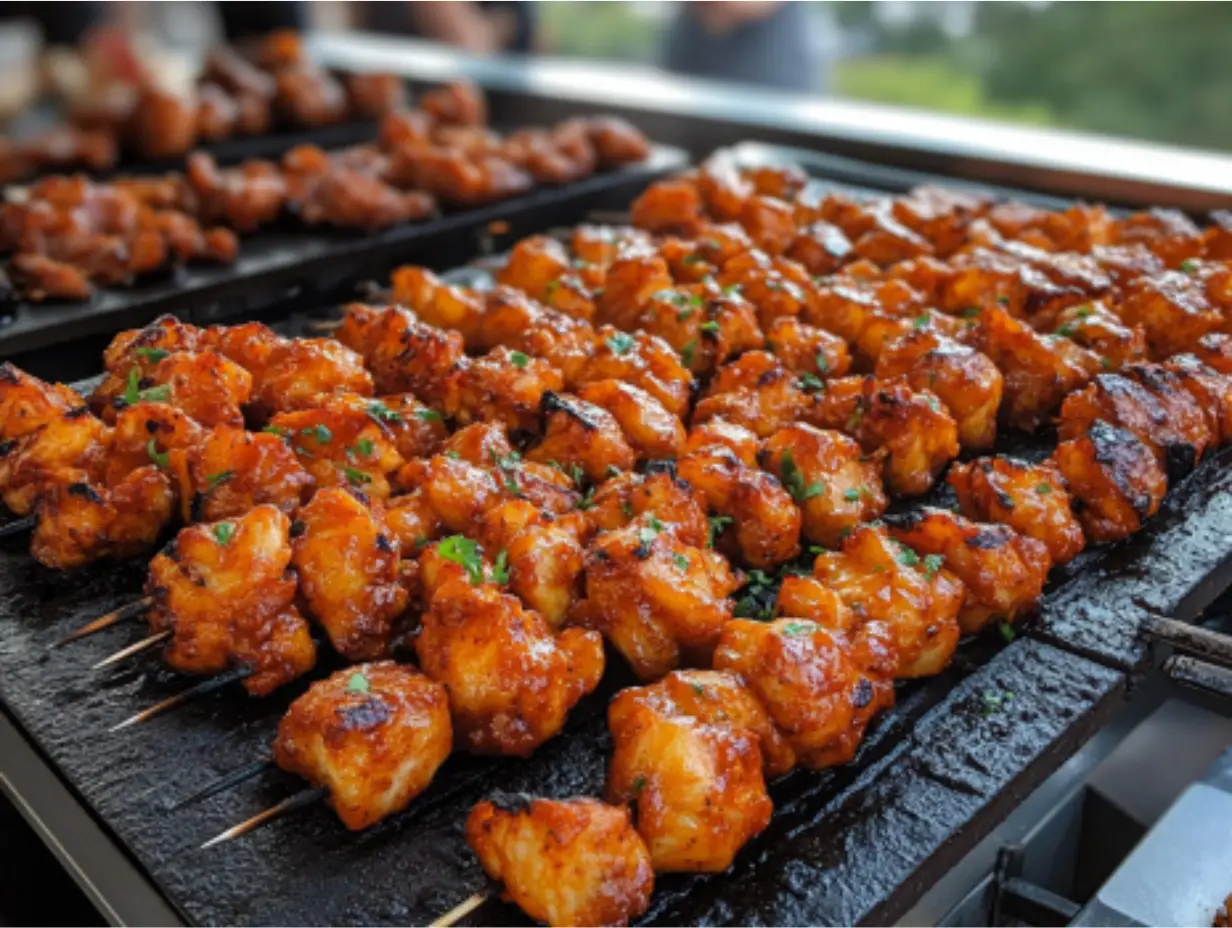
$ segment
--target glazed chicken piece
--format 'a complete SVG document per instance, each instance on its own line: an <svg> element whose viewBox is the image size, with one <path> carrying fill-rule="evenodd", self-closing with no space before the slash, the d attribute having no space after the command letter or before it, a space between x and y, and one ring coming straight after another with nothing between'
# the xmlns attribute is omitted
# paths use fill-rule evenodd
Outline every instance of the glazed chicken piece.
<svg viewBox="0 0 1232 928"><path fill-rule="evenodd" d="M1232 439L1232 378L1208 366L1192 354L1180 354L1172 357L1162 365L1165 370L1176 378L1176 382L1190 394L1206 418L1212 437L1212 445L1220 445Z"/></svg>
<svg viewBox="0 0 1232 928"><path fill-rule="evenodd" d="M766 791L760 733L764 731L782 751L781 739L775 739L764 713L734 676L713 672L672 674L654 685L624 689L609 704L608 719L614 746L606 790L608 801L635 805L637 826L657 871L720 872L728 868L743 844L767 827L774 807ZM711 685L713 702L704 698ZM730 717L723 711L729 703L733 711Z"/></svg>
<svg viewBox="0 0 1232 928"><path fill-rule="evenodd" d="M605 271L602 292L598 295L595 318L624 332L635 329L647 304L655 295L664 291L671 291L675 283L668 262L650 242L632 242L621 247Z"/></svg>
<svg viewBox="0 0 1232 928"><path fill-rule="evenodd" d="M655 292L644 304L636 327L662 338L678 352L694 374L703 374L743 353L764 346L764 337L757 320L755 307L734 288L721 289L712 281Z"/></svg>
<svg viewBox="0 0 1232 928"><path fill-rule="evenodd" d="M823 552L815 559L812 577L785 577L776 603L779 614L803 616L832 631L848 636L857 665L898 680L939 674L949 663L959 640L958 612L963 603L964 587L939 556L920 558L914 551L893 541L881 526L858 526L843 540L840 552Z"/></svg>
<svg viewBox="0 0 1232 928"><path fill-rule="evenodd" d="M366 406L371 407L370 415L374 416L384 425L391 435L398 452L404 460L430 457L440 449L449 434L443 416L408 393L380 396Z"/></svg>
<svg viewBox="0 0 1232 928"><path fill-rule="evenodd" d="M1064 339L1050 341L1000 308L994 307L980 310L967 342L992 360L1004 376L1004 402L1001 415L1009 425L1029 432L1035 430L1057 407L1066 396L1087 382L1093 370L1058 350Z"/></svg>
<svg viewBox="0 0 1232 928"><path fill-rule="evenodd" d="M604 670L602 638L595 632L571 627L554 636L543 618L491 583L474 584L466 577L448 580L433 594L414 645L421 666L428 676L444 685L449 693L457 744L474 753L525 756L559 732L576 701L596 687Z"/></svg>
<svg viewBox="0 0 1232 928"><path fill-rule="evenodd" d="M373 392L373 378L364 367L361 356L335 340L326 338L292 338L273 341L263 364L247 367L255 378L251 401L253 413L259 420L276 413L309 408L332 396L346 394L370 397Z"/></svg>
<svg viewBox="0 0 1232 928"><path fill-rule="evenodd" d="M251 695L264 695L312 669L316 655L308 625L295 607L296 582L291 570L290 518L269 505L260 506L233 520L193 525L181 530L172 544L151 561L145 592L154 601L148 616L152 630L173 632L163 659L178 672L207 675L220 673L236 665L251 669L243 684Z"/></svg>
<svg viewBox="0 0 1232 928"><path fill-rule="evenodd" d="M693 421L695 425L716 417L747 428L761 438L765 438L782 428L799 421L811 404L809 396L801 389L796 376L773 355L763 351L752 351L720 369L695 407Z"/></svg>
<svg viewBox="0 0 1232 928"><path fill-rule="evenodd" d="M590 117L579 122L585 129L597 155L600 168L605 170L631 163L644 161L650 154L650 144L645 135L628 121L620 117L607 115ZM561 129L567 128L569 124L562 124Z"/></svg>
<svg viewBox="0 0 1232 928"><path fill-rule="evenodd" d="M205 143L220 141L230 136L235 130L239 115L238 102L220 86L210 83L204 83L199 86L196 93L196 135L198 140Z"/></svg>
<svg viewBox="0 0 1232 928"><path fill-rule="evenodd" d="M402 109L409 100L405 82L398 75L386 72L348 74L343 78L348 104L348 115L354 119L375 119Z"/></svg>
<svg viewBox="0 0 1232 928"><path fill-rule="evenodd" d="M1167 474L1152 449L1133 432L1101 420L1095 420L1084 434L1059 443L1053 458L1068 484L1074 507L1088 540L1096 542L1117 541L1139 530L1144 521L1157 511L1167 489Z"/></svg>
<svg viewBox="0 0 1232 928"><path fill-rule="evenodd" d="M501 147L501 154L513 164L531 175L538 184L556 186L575 182L592 174L596 165L596 154L584 130L572 136L541 129L523 129L510 134ZM567 149L562 145L562 141L569 145Z"/></svg>
<svg viewBox="0 0 1232 928"><path fill-rule="evenodd" d="M438 124L465 126L484 126L487 122L487 110L486 99L481 89L474 83L464 80L456 80L428 91L421 95L419 101L419 108Z"/></svg>
<svg viewBox="0 0 1232 928"><path fill-rule="evenodd" d="M216 84L234 95L245 93L268 99L272 98L275 91L275 84L269 73L257 67L233 49L225 46L219 46L210 50L202 64L201 79Z"/></svg>
<svg viewBox="0 0 1232 928"><path fill-rule="evenodd" d="M378 310L357 303L347 307L343 324L334 337L359 353L372 373L377 392L383 394L410 393L439 410L454 372L462 366L465 350L463 338L456 332L442 330L422 323L412 314L392 306Z"/></svg>
<svg viewBox="0 0 1232 928"><path fill-rule="evenodd" d="M0 363L0 440L11 440L31 432L73 410L86 407L85 400L75 391L65 385L47 383L7 362Z"/></svg>
<svg viewBox="0 0 1232 928"><path fill-rule="evenodd" d="M147 159L173 158L187 154L197 142L197 108L196 99L146 86L140 93L127 124L128 143Z"/></svg>
<svg viewBox="0 0 1232 928"><path fill-rule="evenodd" d="M47 420L37 428L0 443L0 498L14 516L24 516L33 512L38 501L51 487L66 482L66 478L79 482L94 476L93 459L102 454L107 438L107 428L83 407L76 407Z"/></svg>
<svg viewBox="0 0 1232 928"><path fill-rule="evenodd" d="M1179 352L1192 351L1203 336L1220 329L1223 315L1209 303L1203 283L1195 277L1180 271L1170 271L1155 277L1140 277L1128 283L1117 309L1124 324L1143 328L1153 359L1161 360Z"/></svg>
<svg viewBox="0 0 1232 928"><path fill-rule="evenodd" d="M45 255L24 252L15 255L8 261L7 272L13 284L26 300L38 304L49 300L77 302L90 299L94 291L88 274L80 268L66 262L56 260Z"/></svg>
<svg viewBox="0 0 1232 928"><path fill-rule="evenodd" d="M287 124L298 127L315 128L343 121L347 113L347 97L342 85L325 71L308 65L281 68L275 75L275 90L273 106L280 119Z"/></svg>
<svg viewBox="0 0 1232 928"><path fill-rule="evenodd" d="M203 330L196 326L183 322L169 314L164 314L142 328L123 331L114 336L102 355L105 370L126 376L131 367L138 366L142 374L148 376L162 359L173 352L196 351L208 346L203 343Z"/></svg>
<svg viewBox="0 0 1232 928"><path fill-rule="evenodd" d="M1055 333L1070 339L1099 356L1101 369L1117 370L1126 365L1145 361L1147 353L1146 339L1142 327L1125 325L1117 314L1101 300L1069 307L1057 316L1054 326Z"/></svg>
<svg viewBox="0 0 1232 928"><path fill-rule="evenodd" d="M541 407L544 419L542 441L526 455L528 460L546 464L555 463L570 473L574 467L591 483L599 483L612 472L631 470L637 460L637 455L629 444L617 420L605 409L570 395L547 391L542 394Z"/></svg>
<svg viewBox="0 0 1232 928"><path fill-rule="evenodd" d="M736 255L725 262L718 277L719 284L725 287L737 287L742 296L757 306L760 324L766 329L779 318L800 316L813 299L816 288L804 267L785 258L772 257L754 248ZM789 233L794 233L794 226Z"/></svg>
<svg viewBox="0 0 1232 928"><path fill-rule="evenodd" d="M1059 437L1064 441L1084 435L1095 421L1101 420L1131 431L1154 451L1157 458L1174 478L1182 477L1194 468L1214 439L1207 418L1192 396L1181 386L1179 378L1157 365L1128 366L1119 374L1103 374L1096 376L1086 388L1069 396L1062 405Z"/></svg>
<svg viewBox="0 0 1232 928"><path fill-rule="evenodd" d="M811 375L823 379L846 376L851 366L851 358L846 342L837 336L792 317L782 317L771 323L765 330L765 348L791 370L802 375Z"/></svg>
<svg viewBox="0 0 1232 928"><path fill-rule="evenodd" d="M590 355L595 338L593 330L588 323L567 313L545 307L518 290L501 284L484 294L480 317L478 306L474 322L467 325L467 345L476 351L490 351L502 345L545 360L562 370L575 368ZM451 324L445 327L462 329L462 324Z"/></svg>
<svg viewBox="0 0 1232 928"><path fill-rule="evenodd" d="M869 722L877 712L894 704L893 688L886 680L858 668L841 636L813 622L797 618L782 618L769 622L736 619L726 624L715 653L714 668L739 674L797 755L799 765L816 770L845 763L853 757Z"/></svg>
<svg viewBox="0 0 1232 928"><path fill-rule="evenodd" d="M241 407L248 402L252 387L252 375L235 363L212 351L176 352L162 357L148 374L135 365L124 372L110 371L90 396L90 405L105 422L113 423L119 410L144 402L161 402L176 406L205 427L224 425L241 428L244 422Z"/></svg>
<svg viewBox="0 0 1232 928"><path fill-rule="evenodd" d="M135 469L153 464L170 477L178 495L191 497L192 491L188 474L188 458L210 433L178 408L161 403L142 403L119 411L114 427L107 432L101 445L89 463L89 468L103 486L113 486Z"/></svg>
<svg viewBox="0 0 1232 928"><path fill-rule="evenodd" d="M993 446L996 436L996 419L1002 398L1003 376L988 357L961 343L934 332L917 330L887 343L878 358L875 375L879 379L903 378L915 391L929 391L937 396L956 420L960 445L968 449L985 449Z"/></svg>
<svg viewBox="0 0 1232 928"><path fill-rule="evenodd" d="M112 487L96 486L82 480L64 480L51 485L37 503L38 521L31 540L31 553L39 563L56 570L69 570L106 558L126 558L151 550L175 513L175 492L170 479L155 466L149 465L131 472Z"/></svg>
<svg viewBox="0 0 1232 928"><path fill-rule="evenodd" d="M558 467L523 460L519 452L513 449L505 429L498 423L477 423L458 430L444 445L445 458L456 458L486 471L505 497L528 500L545 512L559 515L573 510L581 498L573 480Z"/></svg>
<svg viewBox="0 0 1232 928"><path fill-rule="evenodd" d="M191 511L183 515L185 521L215 521L241 515L258 505L271 505L288 514L296 512L314 484L312 476L304 469L291 445L280 436L272 433L253 433L224 426L210 431L188 456L193 493L190 500Z"/></svg>
<svg viewBox="0 0 1232 928"><path fill-rule="evenodd" d="M400 565L399 548L379 511L368 506L350 490L335 486L322 489L299 511L292 546L292 562L299 575L300 589L311 616L325 629L336 652L351 661L371 660L389 656L393 642L394 625L405 609L409 593L398 582Z"/></svg>
<svg viewBox="0 0 1232 928"><path fill-rule="evenodd" d="M708 546L710 533L704 501L696 490L677 475L674 462L654 462L641 474L631 472L612 477L596 488L585 513L590 523L599 531L608 532L625 526L644 515L651 515L662 524L670 524L676 537L685 544L698 548Z"/></svg>
<svg viewBox="0 0 1232 928"><path fill-rule="evenodd" d="M371 232L408 222L425 219L436 211L436 202L432 195L420 190L402 191L362 171L335 165L309 182L301 195L292 195L300 217L309 226L324 224L345 228L355 228Z"/></svg>
<svg viewBox="0 0 1232 928"><path fill-rule="evenodd" d="M413 310L418 318L428 325L459 332L469 347L474 349L498 347L502 342L494 340L484 345L481 338L486 329L485 308L483 297L463 287L445 284L430 270L417 266L405 266L396 269L390 277L395 302Z"/></svg>
<svg viewBox="0 0 1232 928"><path fill-rule="evenodd" d="M997 456L981 458L965 463L955 463L946 479L956 492L963 514L973 520L1004 524L1020 534L1045 544L1054 565L1063 565L1072 560L1086 545L1080 524L1071 510L1071 501L1064 479L1052 461L1033 464L1010 457Z"/></svg>
<svg viewBox="0 0 1232 928"><path fill-rule="evenodd" d="M676 458L681 452L687 435L680 420L665 409L661 402L642 389L618 380L600 380L586 384L578 392L580 399L606 410L616 421L640 461Z"/></svg>
<svg viewBox="0 0 1232 928"><path fill-rule="evenodd" d="M1200 257L1205 249L1202 231L1184 214L1178 210L1157 208L1146 212L1140 212L1113 223L1112 240L1117 244L1143 244L1165 261L1169 268L1178 268L1186 260Z"/></svg>
<svg viewBox="0 0 1232 928"><path fill-rule="evenodd" d="M1226 375L1232 375L1232 335L1220 332L1203 336L1198 342L1193 352L1198 359L1219 373Z"/></svg>
<svg viewBox="0 0 1232 928"><path fill-rule="evenodd" d="M446 386L442 410L463 425L478 422L500 423L511 430L519 429L531 433L538 432L543 397L551 392L564 392L564 381L560 373L545 361L503 347L460 367Z"/></svg>
<svg viewBox="0 0 1232 928"><path fill-rule="evenodd" d="M629 226L598 225L583 223L574 227L571 238L570 245L576 261L580 261L596 272L605 273L623 248L630 247L648 248L652 242L651 238L645 231Z"/></svg>
<svg viewBox="0 0 1232 928"><path fill-rule="evenodd" d="M474 806L466 822L466 837L488 877L502 886L504 896L517 904L533 920L553 926L626 925L649 908L654 879L652 861L643 840L634 827L628 810L586 797L563 800L535 799L502 795Z"/></svg>
<svg viewBox="0 0 1232 928"><path fill-rule="evenodd" d="M688 433L685 444L685 453L687 454L714 446L724 447L730 450L740 462L750 467L757 467L761 442L751 430L743 426L716 417L695 425Z"/></svg>
<svg viewBox="0 0 1232 928"><path fill-rule="evenodd" d="M885 483L891 492L900 495L920 495L928 491L941 471L959 452L958 427L937 396L928 390L915 390L900 381L884 381L869 376L843 378L831 381L807 416L807 421L821 428L841 431L856 439L867 453L884 452Z"/></svg>
<svg viewBox="0 0 1232 928"><path fill-rule="evenodd" d="M328 802L348 829L360 830L402 810L428 787L440 766L452 751L453 738L447 689L410 667L384 661L344 668L315 683L293 703L281 721L273 747L273 757L278 766L330 791Z"/></svg>
<svg viewBox="0 0 1232 928"><path fill-rule="evenodd" d="M647 513L620 529L598 536L586 555L585 599L577 604L572 618L598 630L622 653L640 679L654 679L688 661L706 661L725 622L731 617L732 605L727 597L738 585L726 561L715 552L683 543L670 525Z"/></svg>
<svg viewBox="0 0 1232 928"><path fill-rule="evenodd" d="M276 165L266 161L249 160L234 168L220 169L212 157L204 152L194 152L186 162L186 178L198 202L199 214L204 221L225 224L240 233L250 233L273 222L281 216L287 197L287 185Z"/></svg>
<svg viewBox="0 0 1232 928"><path fill-rule="evenodd" d="M380 419L385 407L379 401L348 395L327 399L320 407L278 414L272 418L266 430L286 440L304 468L313 478L317 487L350 486L360 490L370 499L385 500L390 494L390 475L396 473L403 463L391 434Z"/></svg>
<svg viewBox="0 0 1232 928"><path fill-rule="evenodd" d="M804 423L783 428L762 443L759 458L762 467L771 474L776 474L800 507L802 515L802 530L805 540L833 548L859 523L875 520L885 512L888 502L881 484L882 463L878 455L866 456L856 441L838 432L819 430Z"/></svg>
<svg viewBox="0 0 1232 928"><path fill-rule="evenodd" d="M784 487L774 476L743 464L735 454L726 447L713 446L688 454L677 463L678 475L703 495L709 509L730 520L733 524L723 536L720 548L739 555L743 562L754 568L765 569L787 562L798 554L802 515L794 500L804 500L813 487L793 481L790 489Z"/></svg>
<svg viewBox="0 0 1232 928"><path fill-rule="evenodd" d="M630 206L630 221L634 226L654 234L671 234L694 238L705 225L705 207L697 185L687 178L671 178L653 183Z"/></svg>
<svg viewBox="0 0 1232 928"><path fill-rule="evenodd" d="M890 528L891 535L918 554L942 556L947 569L957 575L966 589L966 597L958 616L959 625L965 634L975 634L992 622L1012 622L1035 609L1052 562L1047 547L1040 541L1021 535L1005 525L973 522L947 510L926 507L899 518Z"/></svg>
<svg viewBox="0 0 1232 928"><path fill-rule="evenodd" d="M626 333L606 325L597 329L594 353L574 368L563 372L570 389L580 390L584 385L607 380L624 381L650 394L673 416L683 418L687 413L692 395L694 379L681 357L662 339L644 332Z"/></svg>

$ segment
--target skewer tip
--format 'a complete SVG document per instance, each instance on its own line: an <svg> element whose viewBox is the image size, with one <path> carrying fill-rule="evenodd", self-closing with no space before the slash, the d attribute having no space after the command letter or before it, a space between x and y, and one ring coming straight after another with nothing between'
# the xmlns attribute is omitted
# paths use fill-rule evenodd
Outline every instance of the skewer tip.
<svg viewBox="0 0 1232 928"><path fill-rule="evenodd" d="M170 638L172 634L172 630L167 630L148 637L115 653L93 665L92 669L97 670L110 666L138 653L156 646L160 643Z"/></svg>
<svg viewBox="0 0 1232 928"><path fill-rule="evenodd" d="M153 603L152 597L143 598L97 618L54 642L50 645L50 649L57 649L75 641L93 634L119 622L136 616L148 609Z"/></svg>
<svg viewBox="0 0 1232 928"><path fill-rule="evenodd" d="M488 892L474 894L430 924L430 928L450 928L482 905L490 897Z"/></svg>
<svg viewBox="0 0 1232 928"><path fill-rule="evenodd" d="M313 787L296 794L234 826L229 828L202 844L199 849L203 850L242 836L287 813L325 798L330 794L326 787Z"/></svg>

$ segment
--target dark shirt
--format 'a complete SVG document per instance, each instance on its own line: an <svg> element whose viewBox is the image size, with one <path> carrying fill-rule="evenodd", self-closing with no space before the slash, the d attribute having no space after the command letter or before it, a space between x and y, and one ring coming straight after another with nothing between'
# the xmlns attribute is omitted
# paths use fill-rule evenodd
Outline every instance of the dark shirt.
<svg viewBox="0 0 1232 928"><path fill-rule="evenodd" d="M680 4L680 10L667 35L663 58L666 69L685 75L803 91L821 90L823 65L817 21L807 3L787 2L779 5L766 17L746 23L722 34L709 33L691 11L689 2Z"/></svg>
<svg viewBox="0 0 1232 928"><path fill-rule="evenodd" d="M216 4L221 19L224 36L229 43L245 38L261 37L277 30L289 29L303 31L307 26L306 3L289 0L285 2L237 2L229 0Z"/></svg>

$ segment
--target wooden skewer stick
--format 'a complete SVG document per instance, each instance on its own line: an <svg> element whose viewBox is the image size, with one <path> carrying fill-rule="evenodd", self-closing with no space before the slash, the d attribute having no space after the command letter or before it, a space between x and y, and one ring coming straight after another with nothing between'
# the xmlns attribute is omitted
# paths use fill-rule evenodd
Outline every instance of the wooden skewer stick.
<svg viewBox="0 0 1232 928"><path fill-rule="evenodd" d="M171 696L113 726L109 731L116 732L147 720L187 702L207 694L251 675L251 667L240 666L212 678L200 682L177 694Z"/></svg>
<svg viewBox="0 0 1232 928"><path fill-rule="evenodd" d="M34 528L38 522L38 518L36 514L32 514L22 518L17 519L0 526L0 538L5 538L17 535L22 534Z"/></svg>
<svg viewBox="0 0 1232 928"><path fill-rule="evenodd" d="M170 807L169 811L174 811L184 807L214 796L262 773L273 766L273 761L269 758L265 758L236 769L220 777L201 789L176 803Z"/></svg>
<svg viewBox="0 0 1232 928"><path fill-rule="evenodd" d="M321 321L308 322L304 326L308 331L319 334L328 334L333 332L340 328L342 324L342 320L319 320Z"/></svg>
<svg viewBox="0 0 1232 928"><path fill-rule="evenodd" d="M275 819L289 812L311 804L327 797L329 793L328 787L314 787L300 792L277 804L226 830L200 846L203 849L238 838Z"/></svg>
<svg viewBox="0 0 1232 928"><path fill-rule="evenodd" d="M450 928L477 909L490 898L490 893L476 893L430 924L430 928Z"/></svg>
<svg viewBox="0 0 1232 928"><path fill-rule="evenodd" d="M113 611L94 620L62 638L51 645L52 648L59 648L71 642L88 636L120 622L137 616L149 609L153 605L153 600L150 596L143 598Z"/></svg>
<svg viewBox="0 0 1232 928"><path fill-rule="evenodd" d="M150 636L113 654L94 665L93 669L98 670L119 662L129 657L154 647L173 636L170 629Z"/></svg>

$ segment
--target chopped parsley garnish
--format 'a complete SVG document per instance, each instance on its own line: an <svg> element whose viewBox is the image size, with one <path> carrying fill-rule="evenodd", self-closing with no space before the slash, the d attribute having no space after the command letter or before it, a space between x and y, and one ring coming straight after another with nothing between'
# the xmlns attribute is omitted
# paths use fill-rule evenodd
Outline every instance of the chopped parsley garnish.
<svg viewBox="0 0 1232 928"><path fill-rule="evenodd" d="M697 344L697 339L691 339L685 344L680 353L682 363L687 367L691 366L694 360Z"/></svg>
<svg viewBox="0 0 1232 928"><path fill-rule="evenodd" d="M483 563L478 543L473 540L462 535L455 535L442 539L437 546L437 552L446 559L463 567L466 571L472 584L477 585L481 584L484 579Z"/></svg>
<svg viewBox="0 0 1232 928"><path fill-rule="evenodd" d="M351 693L366 694L370 692L370 682L363 672L357 670L349 676L347 684L347 691Z"/></svg>
<svg viewBox="0 0 1232 928"><path fill-rule="evenodd" d="M288 430L280 426L268 425L261 430L265 433L272 434L285 439L288 433Z"/></svg>
<svg viewBox="0 0 1232 928"><path fill-rule="evenodd" d="M439 422L444 420L440 413L427 407L418 409L414 413L415 417L424 422Z"/></svg>
<svg viewBox="0 0 1232 928"><path fill-rule="evenodd" d="M300 434L306 436L310 437L319 445L327 444L332 441L332 433L329 428L322 424L317 425L301 429Z"/></svg>
<svg viewBox="0 0 1232 928"><path fill-rule="evenodd" d="M790 637L796 637L811 633L817 626L811 622L790 622L781 626L780 630L783 635Z"/></svg>
<svg viewBox="0 0 1232 928"><path fill-rule="evenodd" d="M699 327L701 331L711 333L718 333L720 330L720 324L716 321L711 320L702 323Z"/></svg>
<svg viewBox="0 0 1232 928"><path fill-rule="evenodd" d="M348 481L353 485L360 486L371 482L373 478L365 472L349 466L345 466L343 471Z"/></svg>
<svg viewBox="0 0 1232 928"><path fill-rule="evenodd" d="M1185 274L1193 274L1199 269L1199 265L1196 259L1186 259L1180 263L1179 267Z"/></svg>
<svg viewBox="0 0 1232 928"><path fill-rule="evenodd" d="M982 311L980 307L969 307L964 309L961 315L966 319L974 319L979 317Z"/></svg>
<svg viewBox="0 0 1232 928"><path fill-rule="evenodd" d="M798 375L798 386L806 392L811 393L823 392L825 389L825 383L818 375L808 372L804 372Z"/></svg>
<svg viewBox="0 0 1232 928"><path fill-rule="evenodd" d="M845 490L843 495L846 500L850 502L858 502L861 498L861 493L859 489L851 488Z"/></svg>
<svg viewBox="0 0 1232 928"><path fill-rule="evenodd" d="M688 255L682 259L682 264L687 265L691 265L704 262L705 260L704 256L695 253Z"/></svg>
<svg viewBox="0 0 1232 928"><path fill-rule="evenodd" d="M1057 328L1057 334L1066 337L1072 337L1076 329L1076 326L1074 322L1068 322Z"/></svg>
<svg viewBox="0 0 1232 928"><path fill-rule="evenodd" d="M544 300L549 300L559 288L562 284L560 279L549 282L544 289Z"/></svg>
<svg viewBox="0 0 1232 928"><path fill-rule="evenodd" d="M631 790L633 797L639 796L647 784L647 778L643 775L638 775L633 782Z"/></svg>
<svg viewBox="0 0 1232 928"><path fill-rule="evenodd" d="M720 515L709 517L709 531L708 546L713 548L717 538L733 521L732 517Z"/></svg>
<svg viewBox="0 0 1232 928"><path fill-rule="evenodd" d="M721 287L721 293L725 296L742 296L742 284L734 284Z"/></svg>
<svg viewBox="0 0 1232 928"><path fill-rule="evenodd" d="M390 409L380 400L373 400L368 402L366 409L368 415L375 420L382 423L393 422L401 422L402 420L400 413Z"/></svg>
<svg viewBox="0 0 1232 928"><path fill-rule="evenodd" d="M702 696L706 695L706 690L703 684L695 682L691 682L691 687L696 695Z"/></svg>
<svg viewBox="0 0 1232 928"><path fill-rule="evenodd" d="M214 474L206 475L206 482L207 490L211 490L218 485L234 478L236 474L234 470L226 470Z"/></svg>
<svg viewBox="0 0 1232 928"><path fill-rule="evenodd" d="M129 372L122 398L126 406L133 406L140 402L164 402L170 398L170 386L166 384L145 389L140 389L141 376L138 367L132 367Z"/></svg>
<svg viewBox="0 0 1232 928"><path fill-rule="evenodd" d="M444 457L451 460L461 460L461 455L455 450L448 450L444 452Z"/></svg>
<svg viewBox="0 0 1232 928"><path fill-rule="evenodd" d="M943 556L935 554L929 554L923 560L924 570L926 579L931 580L942 568L944 564L944 560Z"/></svg>
<svg viewBox="0 0 1232 928"><path fill-rule="evenodd" d="M819 373L823 374L830 372L830 364L824 352L824 349L818 349L814 360Z"/></svg>
<svg viewBox="0 0 1232 928"><path fill-rule="evenodd" d="M226 546L234 535L235 528L234 523L225 521L215 524L212 528L212 533L217 543Z"/></svg>
<svg viewBox="0 0 1232 928"><path fill-rule="evenodd" d="M166 452L159 452L155 440L152 438L148 440L146 448L150 460L160 469L166 469L169 465L169 454Z"/></svg>
<svg viewBox="0 0 1232 928"><path fill-rule="evenodd" d="M895 542L898 548L898 552L896 556L897 561L904 566L911 567L917 566L920 562L920 557L914 550L900 542Z"/></svg>
<svg viewBox="0 0 1232 928"><path fill-rule="evenodd" d="M692 316L696 310L690 307L679 308L676 312L677 321L682 322L686 320Z"/></svg>
<svg viewBox="0 0 1232 928"><path fill-rule="evenodd" d="M688 558L682 554L677 553L672 555L672 560L676 567L683 572L688 570L689 564Z"/></svg>
<svg viewBox="0 0 1232 928"><path fill-rule="evenodd" d="M613 353L619 355L623 355L629 352L635 346L635 340L630 334L619 332L610 336L606 339L606 343Z"/></svg>
<svg viewBox="0 0 1232 928"><path fill-rule="evenodd" d="M928 326L930 319L929 314L925 313L914 318L912 321L913 328L917 330L923 330Z"/></svg>
<svg viewBox="0 0 1232 928"><path fill-rule="evenodd" d="M369 438L362 438L356 442L353 450L358 456L365 457L371 457L374 451L374 442Z"/></svg>
<svg viewBox="0 0 1232 928"><path fill-rule="evenodd" d="M508 551L503 549L499 552L488 578L493 582L502 585L508 583L509 578L508 561Z"/></svg>
<svg viewBox="0 0 1232 928"><path fill-rule="evenodd" d="M1084 305L1077 308L1075 314L1077 318L1084 319L1090 317L1093 313L1093 308L1089 305Z"/></svg>
<svg viewBox="0 0 1232 928"><path fill-rule="evenodd" d="M1045 482L1041 482L1035 488L1037 493L1043 495L1047 495L1051 493L1053 489L1049 483Z"/></svg>
<svg viewBox="0 0 1232 928"><path fill-rule="evenodd" d="M930 395L925 399L930 409L934 412L941 412L940 402L935 395Z"/></svg>
<svg viewBox="0 0 1232 928"><path fill-rule="evenodd" d="M577 509L583 511L591 509L594 504L595 487L589 486L586 490L577 505Z"/></svg>
<svg viewBox="0 0 1232 928"><path fill-rule="evenodd" d="M780 475L784 487L799 505L825 492L825 484L819 480L806 484L804 477L796 463L790 450L785 450L780 460Z"/></svg>
<svg viewBox="0 0 1232 928"><path fill-rule="evenodd" d="M509 355L510 362L516 367L520 369L525 369L529 362L529 356L522 352L518 351L511 351Z"/></svg>
<svg viewBox="0 0 1232 928"><path fill-rule="evenodd" d="M1011 625L1005 621L998 622L998 630L1001 636L1007 643L1011 642L1015 639L1016 635Z"/></svg>
<svg viewBox="0 0 1232 928"><path fill-rule="evenodd" d="M776 578L770 576L760 570L749 571L747 582L741 589L743 595L736 601L735 614L738 617L767 620L773 617L775 601Z"/></svg>
<svg viewBox="0 0 1232 928"><path fill-rule="evenodd" d="M151 347L142 347L135 349L135 354L152 363L156 363L169 356L170 352L164 349Z"/></svg>

